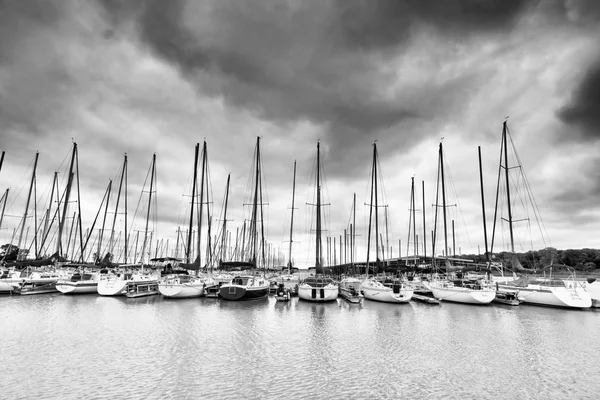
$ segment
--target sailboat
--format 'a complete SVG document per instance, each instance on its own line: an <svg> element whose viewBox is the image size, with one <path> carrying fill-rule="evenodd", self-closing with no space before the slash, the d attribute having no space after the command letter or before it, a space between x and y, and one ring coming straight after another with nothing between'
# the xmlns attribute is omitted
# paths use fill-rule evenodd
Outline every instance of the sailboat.
<svg viewBox="0 0 600 400"><path fill-rule="evenodd" d="M339 296L339 287L331 278L323 276L322 256L321 223L321 185L320 144L318 141L317 146L316 186L316 247L315 276L307 278L298 285L298 295L300 299L315 302L333 301Z"/></svg>
<svg viewBox="0 0 600 400"><path fill-rule="evenodd" d="M383 282L375 278L375 276L369 276L370 270L369 265L370 247L372 226L374 225L375 229L375 264L378 271L381 265L381 261L379 258L379 247L378 194L378 159L377 144L373 143L373 160L371 172L371 197L369 217L369 224L367 244L367 276L361 285L361 290L365 298L369 300L392 303L408 303L413 296L414 290L408 283L398 278L387 277ZM375 219L374 224L372 224L373 210L375 213Z"/></svg>
<svg viewBox="0 0 600 400"><path fill-rule="evenodd" d="M152 207L152 193L154 193L156 157L154 153L152 160L150 171L150 186L147 212L144 233L144 239L141 253L142 255L140 264L124 264L119 266L119 270L101 277L98 283L97 290L99 295L104 296L115 296L124 295L128 297L140 297L158 294L158 278L155 273L143 270L143 258L147 251L150 243L148 231L150 216L150 211Z"/></svg>
<svg viewBox="0 0 600 400"><path fill-rule="evenodd" d="M249 241L251 256L250 262L246 263L256 274L257 264L258 242L258 223L259 219L258 215L260 212L262 263L264 268L265 262L264 251L264 237L262 191L262 166L260 156L260 137L257 137L255 152L254 186L253 195L252 212L249 231ZM269 288L269 282L264 276L264 271L263 276L246 274L234 276L230 282L222 284L219 290L220 297L226 300L249 300L265 298L268 294Z"/></svg>
<svg viewBox="0 0 600 400"><path fill-rule="evenodd" d="M292 275L292 270L293 266L292 257L293 233L294 214L295 196L296 172L296 161L294 161L293 178L292 199L291 208L290 229L289 250L287 268L287 275L281 275L277 282L277 287L275 293L275 297L277 301L291 301L292 291L296 291L299 283L296 276Z"/></svg>
<svg viewBox="0 0 600 400"><path fill-rule="evenodd" d="M202 152L202 161L201 184L198 217L198 222L197 247L198 254L194 262L190 263L194 214L196 207L196 191L199 144L195 146L194 170L192 186L192 195L186 253L186 263L180 263L178 266L180 270L192 270L199 271L201 268L201 259L200 255L201 243L202 215L204 200L204 189L208 182L207 169L207 144L204 140ZM214 282L210 278L195 276L191 276L187 273L175 273L166 275L159 284L159 291L164 297L171 298L187 298L200 297L205 295L206 286L213 286Z"/></svg>
<svg viewBox="0 0 600 400"><path fill-rule="evenodd" d="M482 305L491 303L494 299L496 294L496 286L490 281L489 276L485 278L477 275L473 278L464 278L456 275L457 272L463 273L463 268L458 266L452 265L447 254L448 250L447 228L446 221L446 196L444 174L443 146L440 141L439 148L438 181L438 191L441 185L444 237L444 243L445 247L443 263L446 270L446 277L438 276L429 282L423 282L423 285L431 290L435 298L439 300L468 304L478 304ZM433 260L432 264L435 265L435 236L433 242L434 249L432 253ZM436 224L437 222L437 207L436 209ZM436 206L438 199L436 196Z"/></svg>
<svg viewBox="0 0 600 400"><path fill-rule="evenodd" d="M519 261L515 254L514 233L513 204L511 198L511 182L509 170L515 167L509 167L508 148L508 142L510 138L512 150L517 161L519 160L507 126L507 121L504 121L502 134L500 164L498 179L498 186L500 184L502 169L504 170L506 197L508 216L507 220L510 236L510 249L512 256L512 268L515 273L523 274L518 280L507 280L502 283L498 283L498 291L502 293L509 292L518 292L518 300L526 304L572 308L588 308L592 306L592 299L584 281L576 281L573 275L570 279L558 279L551 276L547 277L531 277L526 274L534 271L524 268ZM529 199L534 199L527 184L526 188ZM516 169L525 177L522 166L518 165ZM498 207L498 195L496 201L496 211ZM496 217L494 223L494 233L496 226ZM538 212L534 203L534 212ZM492 237L492 250L494 239Z"/></svg>
<svg viewBox="0 0 600 400"><path fill-rule="evenodd" d="M346 276L340 281L339 290L341 297L351 303L358 304L362 303L364 296L361 292L362 281L358 278L353 276ZM354 271L354 232L356 208L356 195L354 192L353 201L353 205L352 209L353 213L353 222L350 226L350 238L351 242L350 249L350 259L351 270Z"/></svg>

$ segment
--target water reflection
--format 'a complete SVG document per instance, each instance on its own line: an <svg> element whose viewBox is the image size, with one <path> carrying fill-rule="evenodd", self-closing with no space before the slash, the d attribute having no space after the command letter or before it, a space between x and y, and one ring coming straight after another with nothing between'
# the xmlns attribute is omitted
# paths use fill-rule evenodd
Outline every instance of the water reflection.
<svg viewBox="0 0 600 400"><path fill-rule="evenodd" d="M447 303L436 305L413 303L399 305L365 301L363 305L350 304L342 300L326 303L303 302L294 297L290 302L277 302L274 298L245 302L229 302L212 299L165 300L158 296L134 299L87 296L42 295L26 297L15 296L0 298L0 334L3 339L1 351L4 378L0 383L0 397L5 398L164 398L308 398L331 399L345 398L482 399L511 398L595 398L600 386L595 378L600 372L600 365L590 360L600 349L594 333L600 329L600 313L536 307L487 306L479 307Z"/></svg>

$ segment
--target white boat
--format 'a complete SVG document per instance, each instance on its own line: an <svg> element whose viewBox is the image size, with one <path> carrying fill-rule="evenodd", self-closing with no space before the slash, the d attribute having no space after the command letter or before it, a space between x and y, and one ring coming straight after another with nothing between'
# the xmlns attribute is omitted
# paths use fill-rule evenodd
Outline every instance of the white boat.
<svg viewBox="0 0 600 400"><path fill-rule="evenodd" d="M316 302L334 301L339 296L339 289L338 284L333 281L333 279L326 277L307 277L298 287L298 295L300 299Z"/></svg>
<svg viewBox="0 0 600 400"><path fill-rule="evenodd" d="M316 186L316 236L315 249L316 253L315 272L316 276L311 276L307 278L298 285L298 297L303 300L315 302L335 301L339 294L339 285L330 278L321 276L323 272L322 261L322 244L321 235L322 231L321 224L321 185L320 148L320 144L317 143Z"/></svg>
<svg viewBox="0 0 600 400"><path fill-rule="evenodd" d="M15 292L24 295L41 294L57 292L56 285L57 281L61 278L60 274L54 271L32 271L28 277L24 278L22 282Z"/></svg>
<svg viewBox="0 0 600 400"><path fill-rule="evenodd" d="M399 279L389 279L389 278L382 282L373 278L368 278L362 282L361 289L365 299L391 303L406 303L410 301L414 293L414 289L407 283Z"/></svg>
<svg viewBox="0 0 600 400"><path fill-rule="evenodd" d="M75 294L96 293L100 275L97 273L89 273L76 271L71 277L59 279L56 283L56 289L63 294Z"/></svg>
<svg viewBox="0 0 600 400"><path fill-rule="evenodd" d="M183 298L204 297L206 293L206 288L215 285L215 281L211 278L201 277L195 277L188 275L172 275L164 278L159 284L159 291L161 295L170 298Z"/></svg>
<svg viewBox="0 0 600 400"><path fill-rule="evenodd" d="M97 291L99 295L104 296L115 296L124 295L128 281L132 278L132 273L126 273L122 271L101 276L98 282L97 287Z"/></svg>
<svg viewBox="0 0 600 400"><path fill-rule="evenodd" d="M489 281L482 279L476 281L468 280L458 280L439 279L429 282L423 282L423 285L431 290L435 298L441 301L447 301L468 304L478 304L482 305L491 303L496 298L496 287Z"/></svg>
<svg viewBox="0 0 600 400"><path fill-rule="evenodd" d="M590 294L586 288L586 282L569 279L523 277L508 285L498 285L501 290L517 290L519 300L525 304L557 307L578 308L588 308L592 306L592 299Z"/></svg>
<svg viewBox="0 0 600 400"><path fill-rule="evenodd" d="M24 280L28 275L26 271L4 270L0 275L0 294L10 294L20 287Z"/></svg>
<svg viewBox="0 0 600 400"><path fill-rule="evenodd" d="M588 278L586 287L590 296L592 300L592 307L595 308L599 308L600 306L600 281L599 281L595 278Z"/></svg>
<svg viewBox="0 0 600 400"><path fill-rule="evenodd" d="M358 278L350 277L346 277L340 281L339 288L339 294L346 300L351 303L361 303L365 297L361 293L361 282Z"/></svg>
<svg viewBox="0 0 600 400"><path fill-rule="evenodd" d="M98 294L102 296L114 296L125 295L128 291L134 293L137 291L136 286L139 285L143 286L152 285L157 285L157 291L153 294L158 294L158 277L153 273L135 272L135 273L120 271L110 274L101 276L98 282L97 289Z"/></svg>

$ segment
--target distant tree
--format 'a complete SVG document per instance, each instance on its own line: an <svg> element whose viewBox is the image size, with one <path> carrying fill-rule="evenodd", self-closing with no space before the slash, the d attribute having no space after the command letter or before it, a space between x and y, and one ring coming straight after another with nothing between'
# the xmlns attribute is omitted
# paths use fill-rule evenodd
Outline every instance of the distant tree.
<svg viewBox="0 0 600 400"><path fill-rule="evenodd" d="M6 261L13 261L17 260L17 257L19 253L19 251L18 247L12 244L8 243L1 246L0 247L0 258L5 260Z"/></svg>

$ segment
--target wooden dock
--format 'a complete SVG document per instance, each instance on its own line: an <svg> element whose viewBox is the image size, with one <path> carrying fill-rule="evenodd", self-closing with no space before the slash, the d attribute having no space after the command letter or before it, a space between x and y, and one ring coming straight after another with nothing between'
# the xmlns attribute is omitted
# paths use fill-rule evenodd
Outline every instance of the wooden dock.
<svg viewBox="0 0 600 400"><path fill-rule="evenodd" d="M430 304L440 304L440 301L432 297L427 296L418 294L413 294L412 299L416 300L417 301L424 302Z"/></svg>

